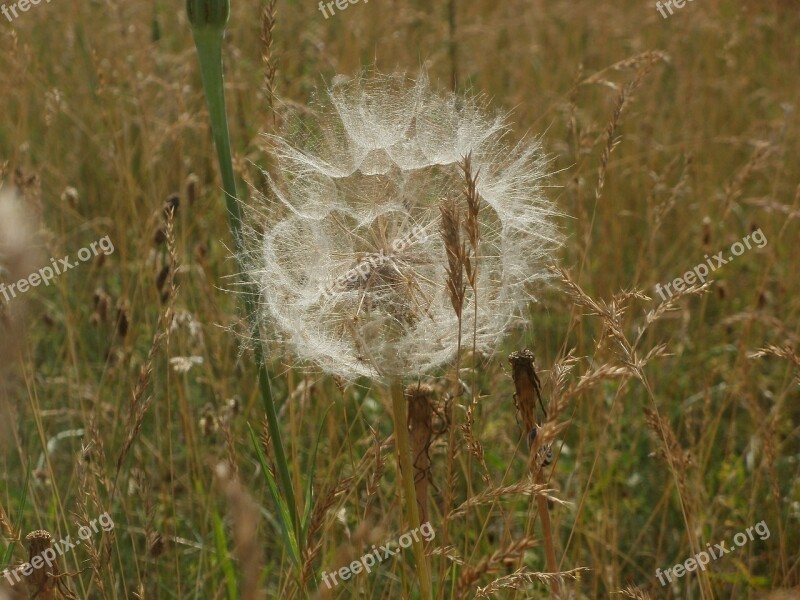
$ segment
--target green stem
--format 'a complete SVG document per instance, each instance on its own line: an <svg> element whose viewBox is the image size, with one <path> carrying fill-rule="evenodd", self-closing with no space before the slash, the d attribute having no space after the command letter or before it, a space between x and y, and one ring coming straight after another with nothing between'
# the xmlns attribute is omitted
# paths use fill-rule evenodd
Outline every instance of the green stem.
<svg viewBox="0 0 800 600"><path fill-rule="evenodd" d="M402 382L396 379L391 382L391 392L396 443L400 466L400 474L403 485L408 514L409 531L419 530L421 524L415 490L408 426L408 422L406 400ZM415 536L413 543L413 548L417 565L418 575L423 600L433 600L430 570L423 545Z"/></svg>
<svg viewBox="0 0 800 600"><path fill-rule="evenodd" d="M209 112L213 136L221 172L230 229L233 236L237 260L243 255L242 214L238 199L232 157L225 104L223 81L222 50L224 30L211 27L194 27L193 34L200 64L202 81ZM260 393L267 417L278 473L292 519L298 544L302 547L301 528L292 483L271 388L271 383L265 360L266 354L262 342L256 334L254 342L254 355L257 363ZM245 305L248 322L253 331L258 326L257 307L255 299L256 290L249 283L245 295Z"/></svg>

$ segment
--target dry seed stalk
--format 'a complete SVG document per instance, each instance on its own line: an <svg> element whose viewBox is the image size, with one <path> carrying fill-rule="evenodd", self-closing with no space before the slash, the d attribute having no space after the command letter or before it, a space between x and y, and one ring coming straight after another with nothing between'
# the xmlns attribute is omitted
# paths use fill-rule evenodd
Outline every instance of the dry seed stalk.
<svg viewBox="0 0 800 600"><path fill-rule="evenodd" d="M512 542L506 547L495 552L489 557L483 557L475 567L468 567L464 569L458 580L456 598L467 598L472 587L484 574L495 573L502 570L506 570L508 566L512 565L522 558L526 550L535 546L537 542L531 538L525 537L517 541Z"/></svg>
<svg viewBox="0 0 800 600"><path fill-rule="evenodd" d="M167 279L165 294L167 294L164 311L160 314L156 332L153 337L146 361L141 369L137 383L133 391L129 408L129 419L131 423L125 441L118 457L115 478L115 488L123 463L141 428L145 416L153 401L152 395L142 400L151 379L154 358L164 340L168 340L174 314L172 306L177 290L175 285L174 276L177 266L176 248L174 234L174 207L167 212L166 226L167 244L171 269Z"/></svg>
<svg viewBox="0 0 800 600"><path fill-rule="evenodd" d="M462 260L467 279L473 292L472 300L474 311L472 357L476 361L477 353L478 302L478 269L480 234L479 214L480 210L480 198L476 188L480 170L472 171L471 153L465 156L460 166L465 180L464 196L467 204L467 209L464 227L470 246L470 251L463 250L462 255ZM478 402L477 383L477 370L473 367L472 395L471 402L467 409L465 423L462 428L471 453L476 457L483 468L482 477L488 486L490 481L482 447L474 434L473 429Z"/></svg>
<svg viewBox="0 0 800 600"><path fill-rule="evenodd" d="M454 465L457 446L454 423L454 405L456 397L461 395L461 383L459 379L462 337L462 317L466 288L464 281L464 267L467 253L465 244L461 238L461 214L455 201L451 200L440 205L441 217L441 232L447 254L447 284L451 302L458 320L458 339L454 370L453 392L446 395L444 412L448 430L446 480L444 489L443 510L446 518L451 509L455 479ZM449 541L449 531L445 528L442 539L442 545L446 546ZM439 577L443 580L446 566L443 560L440 564Z"/></svg>
<svg viewBox="0 0 800 600"><path fill-rule="evenodd" d="M469 254L464 253L464 265L468 280L473 291L477 296L477 265L480 236L479 223L480 197L477 191L477 183L480 171L472 172L471 153L464 158L461 166L465 179L465 196L467 203L467 209L465 228L473 255L475 259L475 265L471 263ZM477 299L475 295L473 302L477 305Z"/></svg>
<svg viewBox="0 0 800 600"><path fill-rule="evenodd" d="M569 578L578 579L582 571L587 571L590 569L583 567L579 567L568 571L553 573L541 573L528 571L524 569L520 569L509 575L499 578L484 588L478 588L476 595L474 596L475 600L488 598L496 594L502 590L521 590L529 588L532 583L537 582L550 582L557 581L562 578Z"/></svg>
<svg viewBox="0 0 800 600"><path fill-rule="evenodd" d="M58 575L58 569L54 563L51 571L47 568L34 569L32 573L27 578L27 585L31 598L39 600L55 600L56 579ZM29 544L29 564L36 557L41 555L46 550L51 549L52 545L52 538L49 532L42 530L38 530L32 532L25 537Z"/></svg>
<svg viewBox="0 0 800 600"><path fill-rule="evenodd" d="M649 360L664 352L664 347L660 346L652 349L643 357L638 354L637 347L651 323L665 313L652 310L645 318L645 325L640 328L637 336L632 343L626 336L623 320L630 300L651 301L646 295L635 290L623 292L612 297L612 301L594 300L561 268L551 266L551 271L560 277L568 294L576 305L585 307L593 314L601 318L604 330L601 337L601 345L607 341L611 341L622 364L629 368L633 376L641 382L652 405L652 414L656 417L652 421L664 446L664 453L672 476L675 483L685 527L692 552L696 554L699 550L691 507L698 504L688 499L680 482L681 477L678 473L671 441L666 428L667 421L660 417L654 391L643 368ZM701 599L712 598L713 594L707 572L700 572L698 576ZM696 294L704 292L708 284L701 286L692 286L683 292ZM679 295L677 294L662 304L665 311L673 305Z"/></svg>
<svg viewBox="0 0 800 600"><path fill-rule="evenodd" d="M530 479L506 486L490 488L486 490L474 495L469 498L447 516L449 520L465 515L469 509L488 504L496 504L500 499L505 497L522 495L527 496L536 496L541 495L546 499L555 503L563 504L567 504L565 501L549 494L555 490L549 488L544 484L532 482Z"/></svg>
<svg viewBox="0 0 800 600"><path fill-rule="evenodd" d="M309 583L314 576L318 558L323 546L323 536L318 535L323 528L327 529L336 518L349 495L358 488L361 481L366 477L367 481L368 499L377 493L380 480L385 469L388 452L394 443L390 437L381 441L373 430L374 443L354 467L352 475L336 481L334 485L324 487L313 504L306 539L307 546L304 548L302 574L302 582ZM267 454L270 444L267 430L265 426L260 440ZM313 597L319 599L320 593ZM274 472L274 465L270 468Z"/></svg>
<svg viewBox="0 0 800 600"><path fill-rule="evenodd" d="M102 514L107 511L100 498L101 494L100 486L102 486L105 496L114 490L103 466L107 464L104 445L100 434L96 415L90 415L85 430L80 462L78 461L75 469L81 493L76 498L75 514L79 524L89 527L91 518L90 514ZM88 561L94 574L93 582L100 597L106 597L107 585L104 576L109 561L115 533L113 529L108 533L109 539L105 540L105 545L96 546L94 540L88 540L82 546L88 556Z"/></svg>
<svg viewBox="0 0 800 600"><path fill-rule="evenodd" d="M509 358L512 368L512 377L516 391L514 398L516 407L520 414L526 431L530 431L540 424L537 415L537 401L544 412L541 396L541 385L534 366L534 355L530 350L526 349L511 354Z"/></svg>
<svg viewBox="0 0 800 600"><path fill-rule="evenodd" d="M461 239L460 230L461 215L454 201L450 201L440 204L441 220L441 232L447 255L448 265L446 270L448 275L447 282L451 303L460 322L462 314L466 286L463 277L466 254L466 248Z"/></svg>
<svg viewBox="0 0 800 600"><path fill-rule="evenodd" d="M616 593L623 596L637 600L651 600L651 597L646 592L635 586L630 585L625 588L620 590Z"/></svg>
<svg viewBox="0 0 800 600"><path fill-rule="evenodd" d="M269 112L275 120L275 113L273 109L276 66L273 53L273 45L274 37L273 33L276 22L276 0L271 0L264 7L262 14L261 28L262 58L265 68L265 76L264 80Z"/></svg>
<svg viewBox="0 0 800 600"><path fill-rule="evenodd" d="M142 425L146 413L153 401L153 397L149 396L142 402L142 398L149 384L153 371L153 360L163 341L169 338L173 315L172 304L176 292L175 283L175 271L177 264L174 229L175 217L175 209L169 209L166 221L167 245L169 249L170 272L167 278L166 292L168 301L167 306L159 316L157 328L148 352L146 360L139 373L139 377L131 397L129 417L132 423L127 436L117 459L117 478L124 461Z"/></svg>
<svg viewBox="0 0 800 600"><path fill-rule="evenodd" d="M373 440L373 450L375 457L375 466L373 471L369 475L367 482L367 498L370 499L376 495L379 489L379 485L386 468L386 456L382 451L382 445L376 431L372 430Z"/></svg>
<svg viewBox="0 0 800 600"><path fill-rule="evenodd" d="M340 480L333 486L323 490L313 507L307 534L307 542L302 573L302 579L304 583L310 582L315 573L316 561L322 548L322 535L317 539L317 535L325 524L326 517L337 502L341 502L355 486L356 478L352 476Z"/></svg>
<svg viewBox="0 0 800 600"><path fill-rule="evenodd" d="M407 511L407 529L418 529L421 524L416 498L413 469L411 459L411 446L409 438L407 406L404 390L400 381L396 379L391 382L390 389L394 422L394 431L398 461L398 468L404 491L404 495ZM415 557L422 600L432 600L433 596L429 562L426 556L424 547L421 541L415 539L412 543Z"/></svg>
<svg viewBox="0 0 800 600"><path fill-rule="evenodd" d="M77 600L77 597L70 592L63 580L66 575L60 574L57 565L53 562L52 567L44 566L38 569L34 568L32 573L26 579L29 596L32 600L55 600L57 588L62 596L71 600ZM29 564L33 562L35 557L41 557L46 550L52 550L52 537L50 533L44 530L37 530L27 534L26 539L29 543Z"/></svg>
<svg viewBox="0 0 800 600"><path fill-rule="evenodd" d="M528 349L513 353L508 357L512 367L512 376L516 390L515 397L515 402L520 413L527 432L535 437L530 445L530 457L533 477L536 483L544 483L544 479L539 449L543 450L541 438L537 439L536 434L539 428L539 423L536 417L536 409L537 399L544 413L544 408L541 397L541 385L535 370L533 353ZM536 499L541 522L545 552L548 568L554 574L558 569L556 560L547 499L541 495L537 495ZM551 579L550 583L552 595L557 596L559 592L559 583L557 579Z"/></svg>
<svg viewBox="0 0 800 600"><path fill-rule="evenodd" d="M406 395L409 404L408 413L408 423L411 435L411 442L416 498L419 507L420 519L422 523L428 522L428 492L431 464L429 449L432 437L432 423L433 411L432 402L433 388L424 384L419 384L406 387Z"/></svg>
<svg viewBox="0 0 800 600"><path fill-rule="evenodd" d="M595 200L599 200L602 195L605 184L609 158L620 140L616 135L622 111L630 97L645 77L652 69L656 62L660 60L665 60L666 56L662 53L654 52L652 53L645 53L638 57L634 57L635 63L639 67L633 79L622 87L614 107L614 112L606 128L606 144L600 159L600 165L597 176L597 186L595 190Z"/></svg>

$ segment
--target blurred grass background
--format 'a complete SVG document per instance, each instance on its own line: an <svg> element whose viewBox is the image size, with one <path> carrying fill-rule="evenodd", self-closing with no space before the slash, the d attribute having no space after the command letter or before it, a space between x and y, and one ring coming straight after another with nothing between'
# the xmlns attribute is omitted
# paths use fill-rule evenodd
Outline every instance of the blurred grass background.
<svg viewBox="0 0 800 600"><path fill-rule="evenodd" d="M715 598L755 598L773 589L800 586L800 458L798 393L800 156L797 109L800 87L800 15L794 2L691 1L664 20L650 1L360 2L326 20L312 2L277 0L273 55L277 68L273 114L264 85L261 3L235 0L225 48L227 99L238 171L247 182L264 187L255 165L269 166L258 135L279 129L285 110L306 104L319 84L373 63L382 71L428 72L439 87L486 95L495 109L512 112L513 138L541 134L553 159L552 197L563 212L568 241L557 261L592 299L609 301L623 290L641 289L653 300L633 299L619 323L631 340L644 327L639 356L664 343L665 353L645 366L653 398L634 377L592 378L599 366L627 366L606 337L608 322L577 303L558 280L541 292L528 329L514 332L494 358L465 364L478 370L480 400L473 433L484 449L488 473L461 447L452 491L457 503L525 478L525 434L516 418L506 354L519 347L533 347L548 397L558 392L550 367L571 352L577 359L567 378L577 388L560 420L569 422L550 484L569 505L551 510L561 568L589 567L568 589L577 598L605 597L631 585L654 598L701 598L696 572L662 588L654 574L693 555L692 544L717 543L765 519L772 533L711 564L708 578ZM71 588L82 598L232 598L245 565L232 562L236 524L247 518L256 531L266 597L303 597L276 526L274 508L247 433L247 424L263 429L252 358L230 331L240 329L235 270L193 44L183 8L175 3L57 0L0 23L0 162L4 189L18 189L41 232L40 265L109 234L115 253L67 273L48 288L35 288L11 307L1 306L0 526L10 557L25 559L24 534L40 527L61 538L108 510L118 527L64 558ZM384 391L365 382L345 389L311 369L298 369L284 348L273 348L274 385L298 490L311 473L312 449L322 431L314 481L316 528L306 575L333 570L404 532L389 438L392 428ZM462 566L437 556L450 569L440 598L473 598L476 590L520 567L545 571L534 504L527 497L509 496L444 523L432 509L438 542L444 529ZM651 325L645 315L660 303L654 284L668 282L760 227L769 242L719 269L706 295L686 296ZM311 597L401 598L414 586L407 559L392 561L329 592L309 586ZM164 239L163 205L173 193L181 198L174 225L175 298L165 303L164 267L171 263ZM682 465L678 487L665 459L664 444L644 413L655 404L675 439L667 452ZM432 446L434 507L447 483L442 439ZM215 483L214 467L229 460L243 487ZM166 305L177 315L169 336L153 344ZM132 417L147 398L153 399L127 453ZM496 597L544 597L546 585L532 584ZM202 363L180 373L175 357L202 357ZM770 345L788 349L784 356L748 357ZM44 452L49 439L78 428L86 434L63 439ZM258 510L241 513L243 496L253 498ZM143 366L153 372L137 391ZM623 111L611 118L625 89ZM444 385L445 370L430 381Z"/></svg>

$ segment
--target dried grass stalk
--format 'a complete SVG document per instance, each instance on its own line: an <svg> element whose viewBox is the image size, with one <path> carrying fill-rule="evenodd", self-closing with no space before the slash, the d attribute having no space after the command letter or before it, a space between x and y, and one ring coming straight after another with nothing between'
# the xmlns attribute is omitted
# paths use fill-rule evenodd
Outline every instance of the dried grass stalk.
<svg viewBox="0 0 800 600"><path fill-rule="evenodd" d="M482 558L475 567L465 567L458 579L457 598L466 598L467 593L478 580L487 573L506 572L523 556L526 550L533 547L538 543L534 540L526 537L514 542L495 552L491 556Z"/></svg>
<svg viewBox="0 0 800 600"><path fill-rule="evenodd" d="M560 504L568 504L555 496L549 495L555 490L549 489L546 485L529 481L524 481L512 485L492 488L472 496L448 515L448 520L466 514L469 509L478 506L488 504L494 504L500 499L507 496L521 495L532 496L540 496L545 499Z"/></svg>
<svg viewBox="0 0 800 600"><path fill-rule="evenodd" d="M264 83L268 106L268 111L275 119L274 103L276 64L273 47L274 35L274 30L276 22L276 0L270 0L263 8L261 23L261 52L265 70Z"/></svg>
<svg viewBox="0 0 800 600"><path fill-rule="evenodd" d="M131 448L140 431L147 413L153 402L153 395L145 397L145 393L152 379L153 363L156 355L164 342L168 341L174 316L173 302L177 293L177 289L174 278L178 263L174 231L174 208L170 208L167 212L165 223L170 269L165 285L164 298L165 308L160 314L157 328L152 340L146 361L140 370L139 376L131 396L128 419L129 423L125 441L117 459L115 480L118 480L119 474Z"/></svg>
<svg viewBox="0 0 800 600"><path fill-rule="evenodd" d="M649 594L637 587L629 585L629 586L614 593L628 598L632 598L636 600L652 600Z"/></svg>
<svg viewBox="0 0 800 600"><path fill-rule="evenodd" d="M447 255L447 285L451 303L457 316L461 319L466 288L463 277L466 252L465 246L461 239L461 213L453 200L440 204L441 220L441 232Z"/></svg>
<svg viewBox="0 0 800 600"><path fill-rule="evenodd" d="M484 588L478 588L475 598L477 600L490 597L503 590L520 590L527 589L533 582L544 582L557 583L559 579L567 577L576 579L580 577L581 572L589 570L583 566L569 571L554 573L545 573L533 572L522 569L520 569L509 575L497 579Z"/></svg>

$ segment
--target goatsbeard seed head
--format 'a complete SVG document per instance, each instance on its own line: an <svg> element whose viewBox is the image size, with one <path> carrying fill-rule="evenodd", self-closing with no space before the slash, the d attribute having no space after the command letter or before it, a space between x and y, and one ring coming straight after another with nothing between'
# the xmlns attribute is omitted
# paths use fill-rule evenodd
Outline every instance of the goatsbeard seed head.
<svg viewBox="0 0 800 600"><path fill-rule="evenodd" d="M371 74L326 89L316 110L317 122L298 124L289 139L270 136L277 177L266 174L272 197L259 208L267 214L266 223L249 231L250 249L244 259L247 277L257 283L266 331L277 333L299 356L342 378L421 375L453 359L458 348L459 324L448 291L448 259L440 228L442 202L456 203L466 214L464 159L470 155L472 175L477 177L479 245L470 260L478 267L473 287L468 284L464 297L461 332L471 342L474 329L478 350L491 351L514 322L522 321L531 297L531 284L548 276L542 266L561 242L554 220L558 213L542 193L547 163L538 140L511 146L503 140L508 127L505 118L488 116L479 101L434 93L424 75L414 82L401 75Z"/></svg>

